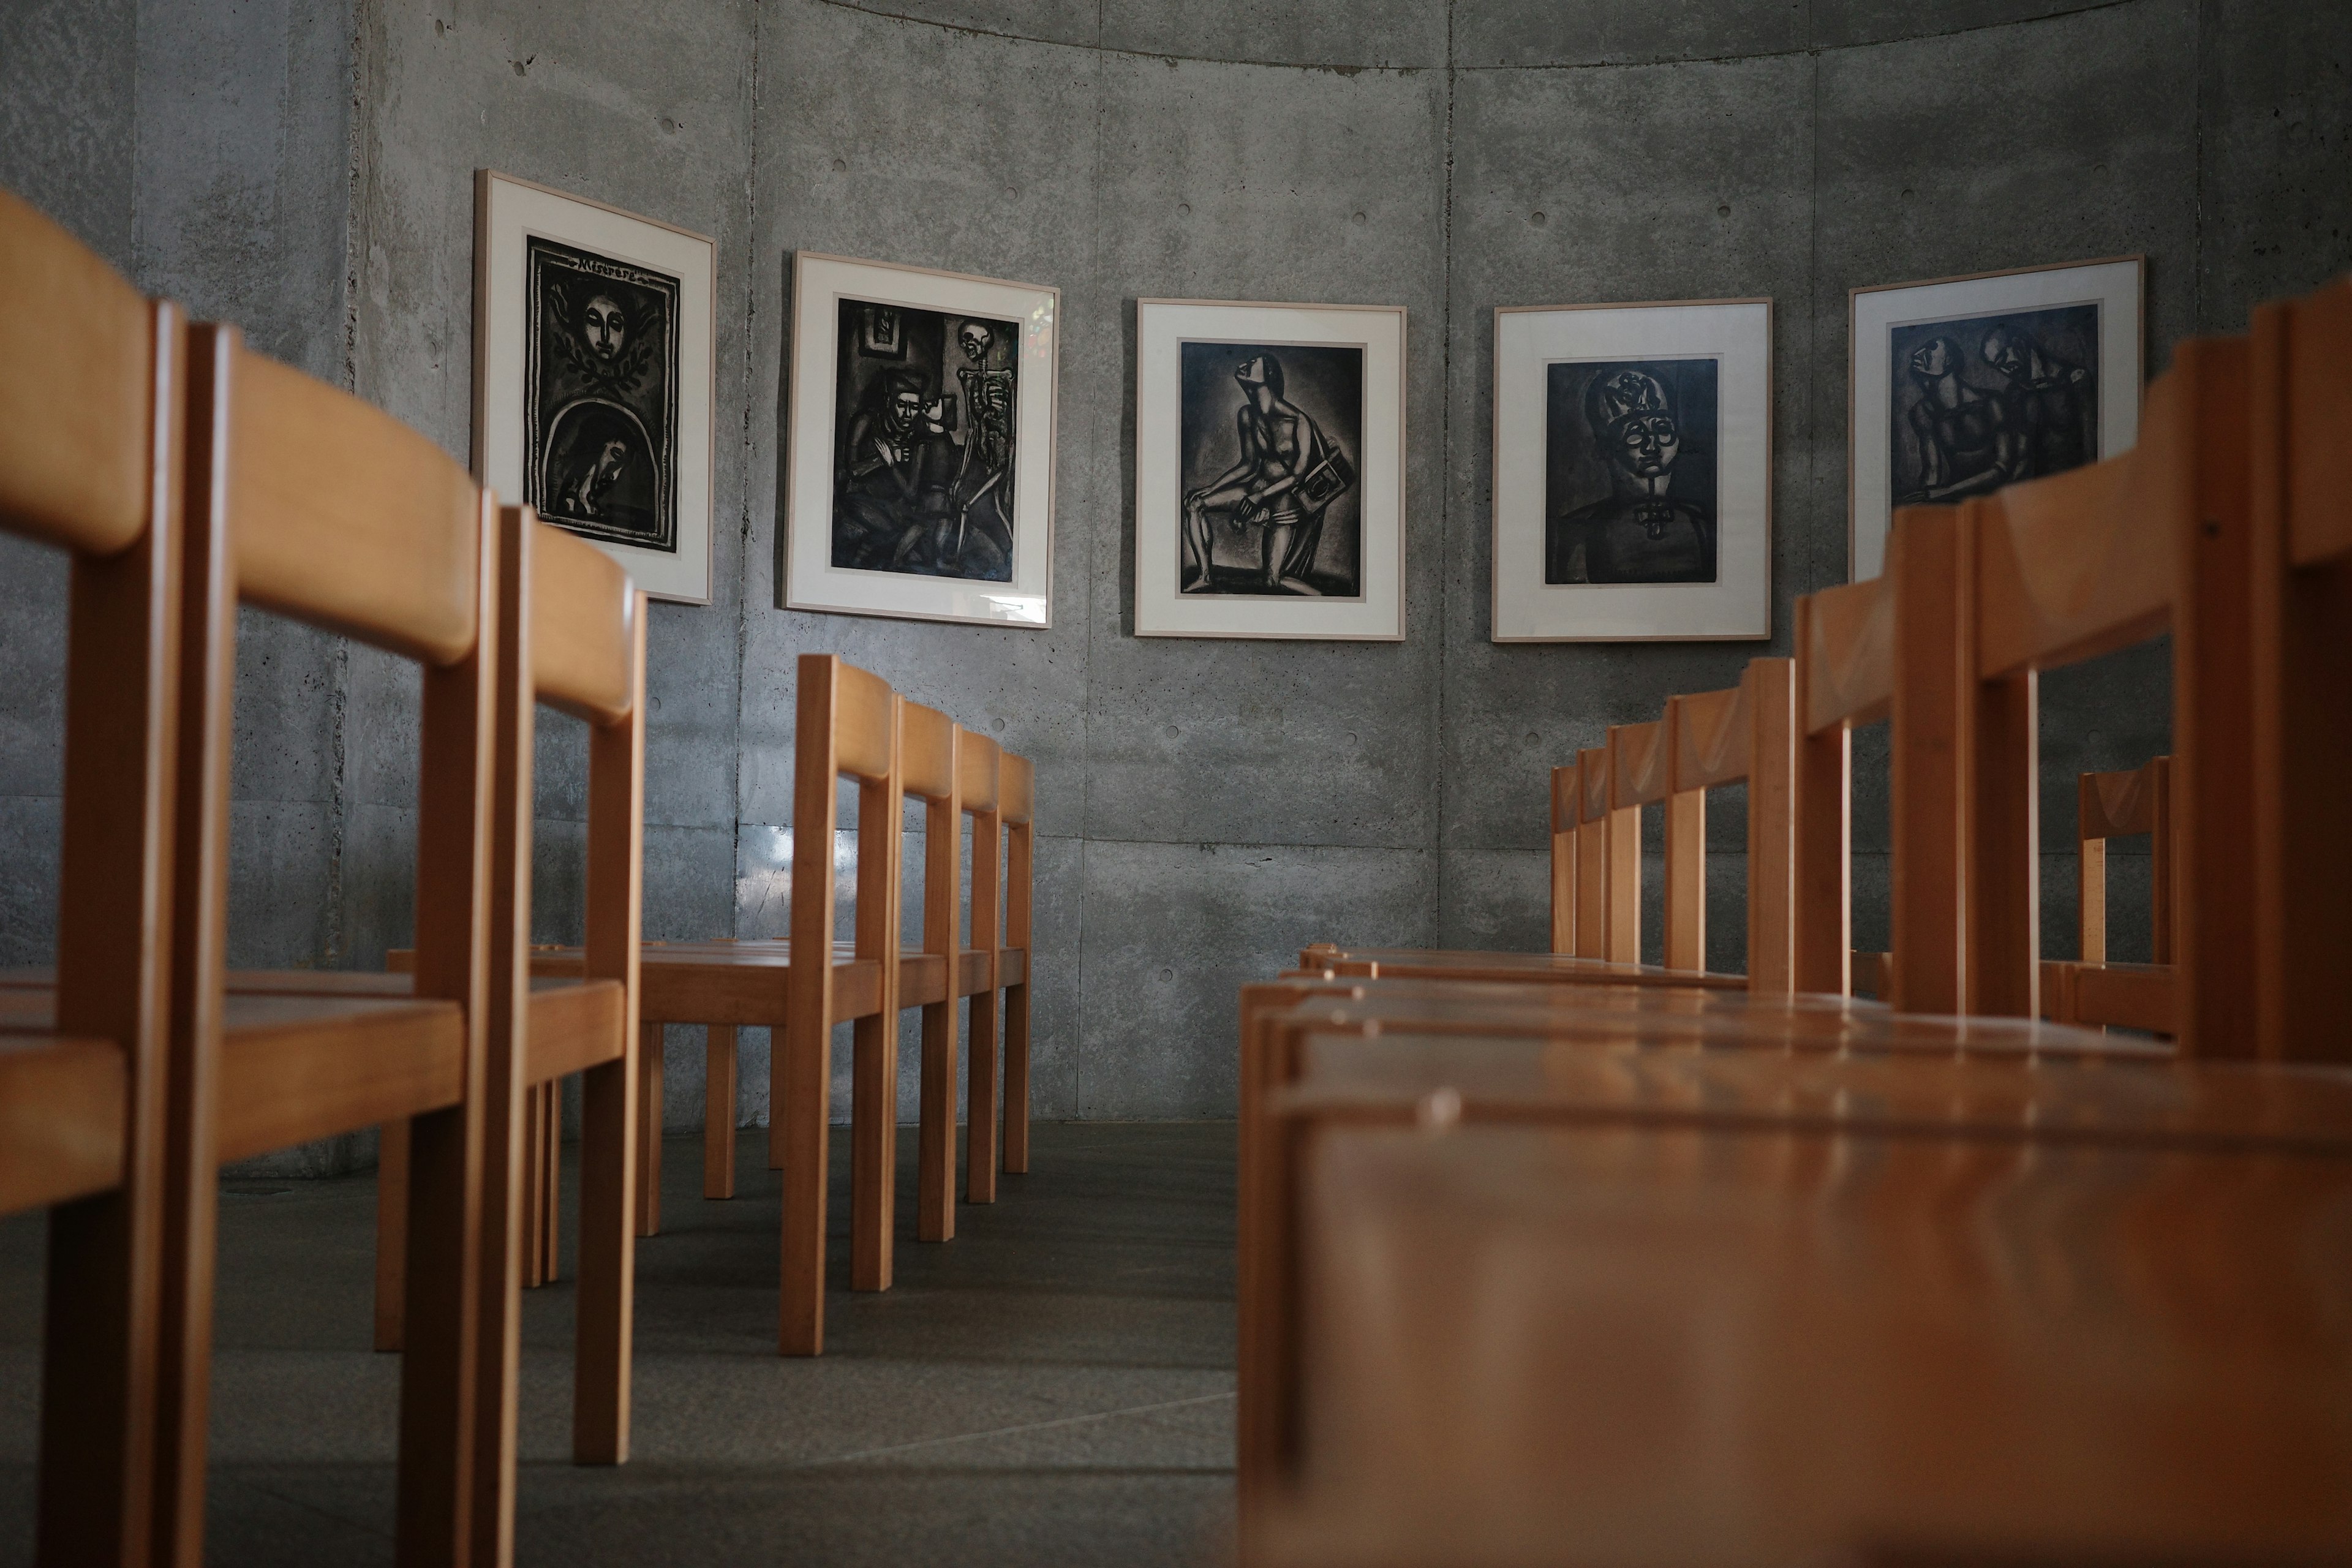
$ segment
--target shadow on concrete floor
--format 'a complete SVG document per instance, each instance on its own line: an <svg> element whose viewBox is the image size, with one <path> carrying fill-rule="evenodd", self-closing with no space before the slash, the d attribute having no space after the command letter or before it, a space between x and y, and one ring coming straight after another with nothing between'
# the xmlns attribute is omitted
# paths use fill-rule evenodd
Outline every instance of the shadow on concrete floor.
<svg viewBox="0 0 2352 1568"><path fill-rule="evenodd" d="M793 1362L774 1354L779 1202L759 1133L742 1138L739 1199L702 1201L700 1139L665 1142L663 1235L639 1242L633 1459L616 1470L570 1465L571 1275L525 1298L517 1562L584 1568L610 1564L1183 1564L1219 1561L1231 1528L1234 1410L1234 1130L1231 1123L1064 1123L1035 1128L1031 1173L1002 1179L995 1205L959 1205L956 1241L913 1243L913 1130L902 1130L896 1287L885 1294L829 1293L827 1355ZM397 1358L369 1352L374 1181L362 1177L233 1184L223 1194L207 1557L225 1565L390 1563ZM41 1221L0 1223L0 1568L29 1562L38 1376ZM832 1279L847 1279L845 1129L833 1136Z"/></svg>

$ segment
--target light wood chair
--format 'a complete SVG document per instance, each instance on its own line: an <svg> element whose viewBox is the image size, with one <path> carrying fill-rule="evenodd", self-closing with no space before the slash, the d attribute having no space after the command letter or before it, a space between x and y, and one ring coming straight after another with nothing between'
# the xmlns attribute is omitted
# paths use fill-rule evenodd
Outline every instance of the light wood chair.
<svg viewBox="0 0 2352 1568"><path fill-rule="evenodd" d="M1031 763L1013 753L1000 752L1000 812L1004 832L1005 916L996 981L1003 993L1005 1063L1002 1169L1010 1173L1024 1173L1029 1168L1031 1016L1031 953L1033 931L1034 782Z"/></svg>
<svg viewBox="0 0 2352 1568"><path fill-rule="evenodd" d="M2092 1026L2120 1026L2169 1035L2174 1022L2175 978L2172 970L2173 873L2170 757L2157 757L2137 770L2079 774L2077 812L2078 960L2042 962L2042 1016ZM2107 840L2142 835L2151 837L2151 963L2110 963L2107 955Z"/></svg>
<svg viewBox="0 0 2352 1568"><path fill-rule="evenodd" d="M873 1128L860 1141L877 1150L882 1173L894 1173L899 924L899 859L902 800L898 767L898 700L884 681L830 655L803 655L798 672L791 942L799 963L787 962L786 1000L771 1146L783 1161L783 1203L779 1341L782 1353L815 1355L823 1347L831 1029L839 1021L852 1023L856 1084L876 1089L871 1105L861 1092L852 1116ZM831 868L838 808L836 782L845 775L858 784L859 839L853 953L845 965L833 960L835 899ZM873 1198L853 1240L853 1289L883 1289L890 1284L894 1206L884 1193Z"/></svg>
<svg viewBox="0 0 2352 1568"><path fill-rule="evenodd" d="M1787 953L1792 983L1797 990L1852 995L1857 965L1869 966L1871 994L1885 1001L1889 990L1881 981L1883 955L1853 953L1851 945L1851 736L1853 730L1892 719L1895 595L1883 577L1832 587L1797 601L1793 689L1795 713L1789 847L1792 859L1790 937ZM1923 1005L1919 1011L1957 1011Z"/></svg>
<svg viewBox="0 0 2352 1568"><path fill-rule="evenodd" d="M2352 362L2352 281L2340 280L2303 298L2263 305L2252 316L2245 392L2252 419L2247 462L2249 498L2242 533L2200 538L2199 570L2231 569L2243 574L2249 759L2242 774L2227 771L2232 731L2203 723L2174 735L2187 774L2176 782L2191 824L2203 825L2209 812L2236 812L2252 839L2252 921L2242 903L2182 913L2183 1013L2188 1028L2232 1005L2232 992L2207 984L2209 933L2240 921L2251 926L2252 1053L2260 1058L2352 1061L2352 1010L2344 1006L2342 954L2352 951L2352 818L2343 809L2345 781L2352 776L2352 726L2343 722L2344 695L2352 685L2352 400L2343 365ZM2215 627L2198 627L2199 652L2227 647L2231 627L2225 616ZM2185 849L2179 874L2193 886L2207 873ZM2198 846L2193 855L2227 857L2231 844Z"/></svg>
<svg viewBox="0 0 2352 1568"><path fill-rule="evenodd" d="M1793 836L1792 749L1789 722L1791 660L1751 659L1738 688L1670 698L1666 713L1655 723L1613 727L1604 746L1580 752L1578 763L1552 769L1550 778L1551 955L1362 948L1317 942L1300 952L1301 970L1397 977L1449 977L1470 981L1526 980L1575 984L1701 986L1778 995L1790 990L1792 907L1790 849ZM1748 968L1744 977L1705 970L1706 789L1748 782ZM1667 878L1664 963L1640 964L1640 811L1652 804L1665 809Z"/></svg>
<svg viewBox="0 0 2352 1568"><path fill-rule="evenodd" d="M957 1072L960 1039L957 980L963 971L961 750L966 739L961 728L933 709L908 701L901 710L900 756L903 795L923 801L925 815L925 868L920 949L900 956L901 1004L920 1008L920 1079L919 1097L918 1240L938 1242L954 1236Z"/></svg>
<svg viewBox="0 0 2352 1568"><path fill-rule="evenodd" d="M495 931L493 847L504 833L497 787L501 715L518 710L499 684L525 679L499 637L499 523L490 499L431 443L358 400L244 350L235 329L199 326L190 333L188 534L181 780L181 904L213 911L193 928L217 930L226 901L226 773L236 605L240 600L376 646L424 666L417 916L422 942L414 990L404 996L235 994L215 938L190 979L195 1017L220 1020L216 1071L195 1075L170 1102L174 1180L186 1190L164 1215L163 1247L172 1264L162 1309L155 1533L158 1554L194 1563L201 1552L217 1165L391 1120L412 1120L395 1552L404 1563L467 1561L477 1524L478 1429L495 1415L478 1396L484 1237L506 1223L499 1184L485 1182L493 1053L513 1047L499 999L513 994L521 931Z"/></svg>
<svg viewBox="0 0 2352 1568"><path fill-rule="evenodd" d="M1892 1002L1900 1008L2037 1015L2041 1010L2037 675L2173 631L2176 811L2185 896L2176 914L2180 963L2177 1038L2185 1054L2250 1057L2256 1051L2255 829L2229 786L2252 754L2253 689L2246 627L2250 510L2246 341L2217 338L2177 344L2171 368L2149 387L2137 446L2104 462L1949 507L1899 511L1888 554L1895 609L1892 826L1895 847Z"/></svg>
<svg viewBox="0 0 2352 1568"><path fill-rule="evenodd" d="M2189 1064L2118 1076L2111 1068L1721 1056L1579 1056L1461 1043L1441 1062L1423 1042L1371 1040L1280 1107L1297 1243L1283 1333L1301 1379L1273 1416L1277 1481L1243 1518L1245 1563L1554 1562L1561 1541L1622 1561L1960 1560L1989 1549L2021 1559L2326 1560L2352 1542L2352 1437L2339 1416L2352 1386L2342 1267L2314 1268L2330 1215L2352 1197L2352 1093L2340 1075L2268 1077ZM1873 1119L1837 1112L1864 1100L1883 1108Z"/></svg>
<svg viewBox="0 0 2352 1568"><path fill-rule="evenodd" d="M970 950L958 975L958 994L969 998L966 1105L967 1119L965 1197L970 1204L994 1203L999 1159L999 1054L1002 1017L997 993L1003 918L1003 867L1001 752L992 739L966 731L960 755L959 805L971 817L973 851L971 872Z"/></svg>
<svg viewBox="0 0 2352 1568"><path fill-rule="evenodd" d="M184 844L178 839L184 530L181 509L186 323L176 306L145 300L63 230L12 194L0 190L0 289L13 303L0 328L0 529L69 552L62 843L54 987L13 992L0 1014L0 1214L49 1209L34 1551L41 1564L137 1563L153 1560L162 1299L180 1286L163 1246L167 1205L188 1201L184 1151L167 1138L171 1098L212 1069L217 1024L180 1007L219 936L212 908L178 903Z"/></svg>

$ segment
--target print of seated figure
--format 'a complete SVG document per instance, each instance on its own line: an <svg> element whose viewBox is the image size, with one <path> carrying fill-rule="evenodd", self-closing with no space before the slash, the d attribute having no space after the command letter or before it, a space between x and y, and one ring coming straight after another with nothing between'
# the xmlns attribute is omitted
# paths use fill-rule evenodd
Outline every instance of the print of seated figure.
<svg viewBox="0 0 2352 1568"><path fill-rule="evenodd" d="M1906 370L1921 385L1923 395L1907 414L1919 450L1918 484L1895 496L1895 505L1944 503L1990 491L2027 476L2028 449L2009 395L1971 386L1961 378L1961 350L1953 337L1939 336L1912 351ZM1994 333L1984 344L1988 359L2000 334Z"/></svg>
<svg viewBox="0 0 2352 1568"><path fill-rule="evenodd" d="M2025 457L2020 478L2042 478L2083 466L2091 458L2084 437L2084 408L2090 375L2086 368L2062 361L2020 326L2003 324L1987 333L1980 349L1983 361L2004 379L2013 424L2018 427Z"/></svg>
<svg viewBox="0 0 2352 1568"><path fill-rule="evenodd" d="M1627 366L1593 377L1583 397L1584 422L1612 485L1611 496L1565 511L1547 523L1546 584L1636 584L1713 582L1717 573L1717 524L1711 509L1672 493L1683 439L1667 389L1660 378Z"/></svg>
<svg viewBox="0 0 2352 1568"><path fill-rule="evenodd" d="M1261 531L1261 592L1318 596L1323 592L1307 580L1320 541L1324 515L1331 501L1352 481L1353 470L1312 416L1285 399L1284 366L1274 355L1258 353L1241 361L1233 373L1243 401L1234 415L1239 459L1207 483L1182 496L1183 577L1180 592L1213 593L1213 541L1208 513L1226 510L1239 527Z"/></svg>

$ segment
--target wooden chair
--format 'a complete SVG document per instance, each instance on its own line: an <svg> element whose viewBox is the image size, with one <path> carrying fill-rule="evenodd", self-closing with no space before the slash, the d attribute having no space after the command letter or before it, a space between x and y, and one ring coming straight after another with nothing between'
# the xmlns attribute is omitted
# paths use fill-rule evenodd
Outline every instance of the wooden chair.
<svg viewBox="0 0 2352 1568"><path fill-rule="evenodd" d="M1601 1058L1471 1059L1379 1041L1282 1107L1298 1235L1286 1333L1303 1381L1279 1417L1283 1485L1244 1519L1247 1563L1558 1562L1560 1542L1622 1561L1962 1560L2328 1560L2352 1541L2352 1434L2339 1417L2352 1387L2344 1268L2315 1267L2329 1215L2352 1197L2352 1093L2339 1075L2267 1078L2221 1067L2011 1068L1817 1058L1791 1067L1768 1056ZM1881 1096L1878 1119L1831 1120L1838 1105ZM1628 1104L1629 1076L1648 1089L1649 1105Z"/></svg>
<svg viewBox="0 0 2352 1568"><path fill-rule="evenodd" d="M176 306L145 300L64 231L13 195L0 190L0 287L14 304L0 326L0 353L12 370L0 387L0 528L70 553L63 819L55 992L20 994L0 1027L0 1214L49 1208L35 1551L41 1563L144 1563L153 1553L161 1300L174 1285L163 1245L166 1205L187 1198L166 1111L173 1095L210 1070L215 1032L193 1008L173 1015L218 933L206 905L181 908L178 803L184 534L181 510L186 324Z"/></svg>
<svg viewBox="0 0 2352 1568"><path fill-rule="evenodd" d="M2227 785L2252 755L2252 689L2245 627L2249 512L2246 342L2231 339L2185 341L2148 393L2137 446L2116 458L1950 507L1898 512L1888 559L1895 609L1893 830L1896 848L1891 1000L1900 1008L2038 1015L2040 1008L2037 674L2171 631L2174 635L2175 789L2187 897L2177 912L2182 989L2177 1036L2184 1053L2242 1057L2255 1052L2254 830Z"/></svg>
<svg viewBox="0 0 2352 1568"><path fill-rule="evenodd" d="M920 948L900 957L901 1004L921 1008L917 1239L938 1242L954 1236L957 1069L959 1049L958 995L962 971L961 762L964 731L936 710L904 702L901 716L900 751L903 794L925 803L925 870Z"/></svg>
<svg viewBox="0 0 2352 1568"><path fill-rule="evenodd" d="M1005 1062L1002 1165L1008 1173L1024 1173L1029 1168L1031 1012L1030 979L1033 920L1034 787L1033 765L1024 758L1000 752L1000 812L1004 832L1004 927L996 978L1003 994Z"/></svg>
<svg viewBox="0 0 2352 1568"><path fill-rule="evenodd" d="M2159 756L2135 771L2084 773L2078 776L2077 851L2079 960L2042 962L2042 1015L2054 1019L2095 1026L2121 1026L2169 1035L2174 1022L2175 984L2172 971L2172 879L2171 758ZM2106 844L2110 838L2148 835L2152 843L2152 963L2109 963L2106 950Z"/></svg>
<svg viewBox="0 0 2352 1568"><path fill-rule="evenodd" d="M784 1171L779 1349L785 1354L821 1354L823 1341L831 1028L838 1021L853 1023L856 1084L877 1088L871 1105L861 1093L852 1116L874 1128L858 1140L887 1152L895 1145L901 795L898 767L898 700L885 682L829 655L803 655L800 660L796 715L792 950L803 961L786 963L785 1029L776 1053L777 1114L772 1116L772 1152L780 1152ZM833 960L835 903L832 868L839 778L847 775L858 784L859 838L853 955L846 965ZM893 1207L877 1198L853 1240L853 1289L882 1289L890 1284ZM860 982L873 974L870 995Z"/></svg>
<svg viewBox="0 0 2352 1568"><path fill-rule="evenodd" d="M502 831L496 787L500 715L517 710L499 683L523 679L511 651L502 661L498 598L499 528L490 500L431 443L355 399L244 350L234 328L199 327L190 334L188 494L202 502L187 518L178 902L205 911L206 949L188 981L200 1034L220 1018L216 1071L194 1074L169 1106L174 1183L185 1190L166 1211L154 1533L159 1555L193 1563L201 1554L215 1172L219 1164L387 1121L413 1119L395 1552L405 1563L466 1560L475 1528L483 1238L504 1222L497 1184L485 1184L488 1080L495 1042L507 1037L499 999L520 981L493 928L494 842ZM417 915L422 943L409 996L228 994L217 933L226 900L226 765L236 604L239 599L364 641L424 666Z"/></svg>
<svg viewBox="0 0 2352 1568"><path fill-rule="evenodd" d="M2342 722L2344 695L2352 682L2352 390L2341 370L2352 350L2352 283L2341 280L2304 298L2261 306L2252 316L2245 395L2251 412L2244 531L2199 538L2198 571L2229 569L2243 581L2247 760L2242 773L2228 771L2233 731L2201 721L2174 734L2184 773L2176 783L2191 825L2203 825L2208 812L2236 812L2251 839L2252 903L2188 911L2176 956L2182 966L2184 1028L2208 1029L2207 1018L2237 1002L2231 990L2207 982L2209 932L2246 924L2251 952L2252 1053L2263 1059L2352 1060L2352 1013L2343 1003L2342 954L2352 950L2352 825L2343 809L2344 781L2352 775L2352 727ZM2191 631L2191 658L2227 651L2233 628L2225 615ZM2198 857L2227 858L2233 845L2207 843L2181 852L2180 875L2193 886L2209 871Z"/></svg>
<svg viewBox="0 0 2352 1568"><path fill-rule="evenodd" d="M1789 963L1796 989L1853 994L1855 967L1869 965L1872 994L1885 1001L1890 990L1879 981L1884 955L1853 953L1851 948L1851 734L1853 729L1890 720L1893 678L1895 595L1884 577L1835 586L1797 601L1794 679L1795 732L1789 848L1794 864ZM1957 1011L1926 1005L1913 1011Z"/></svg>
<svg viewBox="0 0 2352 1568"><path fill-rule="evenodd" d="M1756 659L1735 689L1673 697L1660 721L1611 729L1606 745L1580 752L1578 763L1551 770L1551 955L1357 948L1318 942L1301 951L1300 968L1401 977L1441 975L1466 980L1527 980L1570 984L1695 985L1781 995L1790 988L1791 761L1788 719L1790 660ZM1705 971L1706 789L1748 782L1748 970L1744 977ZM1666 942L1663 965L1640 964L1640 810L1659 804L1666 813Z"/></svg>
<svg viewBox="0 0 2352 1568"><path fill-rule="evenodd" d="M1002 755L992 740L967 731L960 756L959 805L972 820L973 854L971 874L971 951L958 976L958 994L969 997L966 1101L967 1120L965 1198L971 1204L994 1203L998 1163L1000 1008L997 994L1003 919L1003 866ZM947 1101L941 1113L952 1120L952 1101Z"/></svg>

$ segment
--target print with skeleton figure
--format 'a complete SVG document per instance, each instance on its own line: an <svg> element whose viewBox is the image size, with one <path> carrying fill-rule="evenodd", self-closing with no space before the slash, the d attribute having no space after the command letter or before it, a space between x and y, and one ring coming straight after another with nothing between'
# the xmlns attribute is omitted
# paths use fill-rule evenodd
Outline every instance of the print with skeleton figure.
<svg viewBox="0 0 2352 1568"><path fill-rule="evenodd" d="M839 305L832 564L835 567L1005 583L1013 577L1018 332L1013 322L845 299Z"/></svg>
<svg viewBox="0 0 2352 1568"><path fill-rule="evenodd" d="M1711 358L1553 363L1546 367L1547 492L1543 581L1548 584L1708 583L1717 581L1717 362Z"/></svg>
<svg viewBox="0 0 2352 1568"><path fill-rule="evenodd" d="M679 378L678 279L534 236L528 239L525 497L543 518L593 540L674 552L677 548L675 457Z"/></svg>

